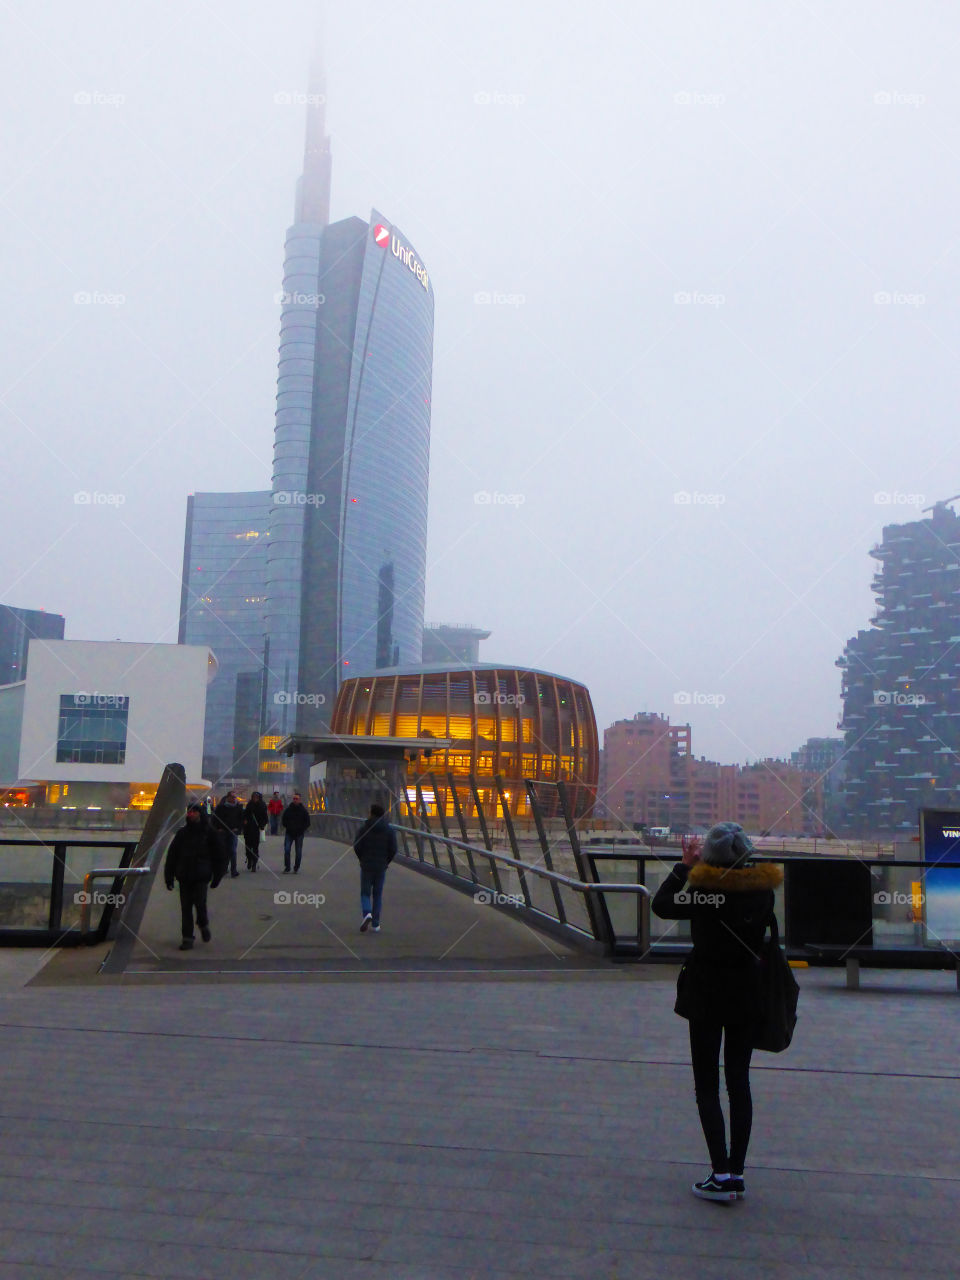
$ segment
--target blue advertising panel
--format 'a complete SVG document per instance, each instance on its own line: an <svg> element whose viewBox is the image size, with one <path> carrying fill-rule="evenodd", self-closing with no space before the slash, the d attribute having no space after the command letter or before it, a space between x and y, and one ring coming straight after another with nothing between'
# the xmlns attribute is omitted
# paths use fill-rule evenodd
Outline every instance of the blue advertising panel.
<svg viewBox="0 0 960 1280"><path fill-rule="evenodd" d="M924 874L926 940L932 944L954 944L960 941L960 868L943 867L935 870L932 865ZM921 857L928 864L960 862L960 811L923 809L920 814L920 835Z"/></svg>

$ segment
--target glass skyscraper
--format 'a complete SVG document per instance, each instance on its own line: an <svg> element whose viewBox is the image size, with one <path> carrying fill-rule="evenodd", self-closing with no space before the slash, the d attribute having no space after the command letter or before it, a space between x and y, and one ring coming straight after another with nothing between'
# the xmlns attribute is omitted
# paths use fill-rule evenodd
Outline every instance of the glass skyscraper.
<svg viewBox="0 0 960 1280"><path fill-rule="evenodd" d="M434 304L432 283L419 255L401 232L374 209L369 222L355 217L329 223L331 159L324 115L323 78L314 74L310 86L304 166L297 188L295 220L286 237L280 337L272 487L270 493L194 495L188 506L180 642L209 644L221 665L208 695L204 770L209 779L259 777L262 790L283 784L290 765L270 756L278 735L327 731L341 680L356 671L420 662L423 624ZM239 750L257 726L259 769ZM251 534L246 554L238 559L235 538Z"/></svg>
<svg viewBox="0 0 960 1280"><path fill-rule="evenodd" d="M207 688L203 757L203 776L216 784L228 779L255 781L258 775L259 742L263 721L263 673L267 651L265 631L265 589L271 496L269 492L201 493L188 496L178 643L210 646L218 661L218 672Z"/></svg>
<svg viewBox="0 0 960 1280"><path fill-rule="evenodd" d="M340 681L352 671L420 661L423 623L434 304L431 280L416 251L397 228L374 210L368 223L356 217L328 224L330 157L320 92L311 97L304 173L298 188L296 222L287 235L282 314L267 592L270 655L266 705L274 733L321 732L328 728Z"/></svg>
<svg viewBox="0 0 960 1280"><path fill-rule="evenodd" d="M26 675L29 639L64 639L65 620L62 615L36 610L0 605L0 685L22 681Z"/></svg>

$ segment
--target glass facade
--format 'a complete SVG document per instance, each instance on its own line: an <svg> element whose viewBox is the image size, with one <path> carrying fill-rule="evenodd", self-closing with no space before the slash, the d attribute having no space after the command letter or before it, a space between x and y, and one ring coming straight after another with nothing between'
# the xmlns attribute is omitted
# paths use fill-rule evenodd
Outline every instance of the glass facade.
<svg viewBox="0 0 960 1280"><path fill-rule="evenodd" d="M56 761L60 763L125 764L129 697L117 695L91 695L79 693L61 695L60 699L56 754Z"/></svg>
<svg viewBox="0 0 960 1280"><path fill-rule="evenodd" d="M402 236L374 211L370 223L352 217L321 230L315 275L310 267L316 227L295 227L289 235L285 291L290 309L282 321L269 570L269 630L271 643L266 704L272 733L326 731L340 683L353 669L384 667L420 660L423 619L433 331L433 288L415 253Z"/></svg>
<svg viewBox="0 0 960 1280"><path fill-rule="evenodd" d="M63 616L39 610L25 609L0 604L0 685L24 680L26 675L29 639L64 639L65 620Z"/></svg>
<svg viewBox="0 0 960 1280"><path fill-rule="evenodd" d="M575 817L590 814L596 797L599 763L597 726L588 690L577 682L540 671L478 664L460 669L423 667L381 671L350 678L341 685L333 719L333 731L338 734L382 737L450 739L451 746L434 748L429 762L409 760L409 782L417 782L417 769L426 767L446 799L446 815L455 814L453 790L466 810L473 802L469 779L478 781L480 802L489 816L498 816L503 804L492 785L498 774L509 784L504 798L513 814L524 817L529 811L524 781L566 784Z"/></svg>
<svg viewBox="0 0 960 1280"><path fill-rule="evenodd" d="M263 699L263 673L268 654L265 627L267 567L267 547L270 531L271 494L267 492L245 493L198 493L188 498L182 586L179 643L208 645L218 661L218 672L207 689L203 760L203 776L216 783L226 779L255 782Z"/></svg>

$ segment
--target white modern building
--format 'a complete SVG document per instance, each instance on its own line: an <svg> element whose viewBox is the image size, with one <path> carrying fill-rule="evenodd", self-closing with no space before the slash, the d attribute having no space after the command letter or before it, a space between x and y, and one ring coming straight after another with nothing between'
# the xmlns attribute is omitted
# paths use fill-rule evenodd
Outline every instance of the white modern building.
<svg viewBox="0 0 960 1280"><path fill-rule="evenodd" d="M206 688L218 669L216 659L207 646L113 642L31 640L26 680L0 690L0 721L7 736L7 761L11 734L19 740L17 778L0 777L0 784L29 788L41 802L66 808L148 806L167 762L184 765L188 785L203 786L202 757Z"/></svg>

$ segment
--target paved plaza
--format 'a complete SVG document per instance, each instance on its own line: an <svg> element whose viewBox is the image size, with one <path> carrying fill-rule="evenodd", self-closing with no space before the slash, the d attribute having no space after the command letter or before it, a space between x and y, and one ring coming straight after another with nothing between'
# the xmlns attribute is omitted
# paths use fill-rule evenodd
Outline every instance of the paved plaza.
<svg viewBox="0 0 960 1280"><path fill-rule="evenodd" d="M336 951L280 921L274 953L248 952L251 907L272 914L258 876L228 882L212 896L215 939L204 953L177 953L176 898L156 888L126 975L97 977L101 948L42 960L27 952L0 953L4 1062L0 1280L123 1278L471 1280L525 1276L589 1277L593 1280L956 1277L960 1268L960 1004L952 974L867 971L860 992L846 992L841 970L802 970L801 1019L794 1048L782 1056L758 1055L753 1076L756 1117L744 1202L722 1206L695 1201L688 1187L708 1166L694 1106L683 1022L671 1013L675 969L600 963L533 936L525 926L402 867L390 870L383 935L359 937L355 902L340 903L334 862L343 849L309 842L302 892L326 885L325 924L344 936ZM439 953L467 929L462 952ZM342 863L347 888L356 871Z"/></svg>

